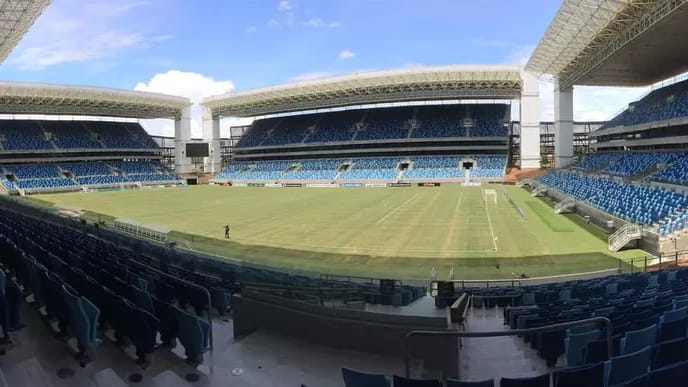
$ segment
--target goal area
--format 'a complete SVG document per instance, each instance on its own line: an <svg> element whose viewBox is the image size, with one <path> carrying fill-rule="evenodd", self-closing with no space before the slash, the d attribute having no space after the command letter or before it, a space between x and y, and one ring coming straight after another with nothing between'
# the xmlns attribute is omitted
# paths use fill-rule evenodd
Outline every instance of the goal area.
<svg viewBox="0 0 688 387"><path fill-rule="evenodd" d="M495 204L497 204L498 197L497 193L495 189L486 189L484 190L483 191L483 197L486 204L490 202L492 202Z"/></svg>

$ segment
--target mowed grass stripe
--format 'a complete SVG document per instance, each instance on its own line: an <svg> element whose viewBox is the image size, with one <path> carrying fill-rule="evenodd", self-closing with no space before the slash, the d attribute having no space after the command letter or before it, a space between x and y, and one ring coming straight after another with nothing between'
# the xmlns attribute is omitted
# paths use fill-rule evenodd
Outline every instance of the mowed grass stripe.
<svg viewBox="0 0 688 387"><path fill-rule="evenodd" d="M500 250L495 253L481 188L454 186L439 187L330 189L298 188L232 188L216 186L200 186L183 188L40 195L39 199L118 217L124 217L177 230L175 237L197 248L217 254L267 264L320 271L367 275L397 275L403 278L427 278L430 266L471 268L457 278L501 278L505 273L493 272L495 261L510 269L552 274L597 270L613 266L616 260L607 253L605 240L595 231L564 216L554 215L551 206L532 198L527 191L513 186L503 187L526 213L527 219L521 219L500 194L497 204L488 203L494 233ZM231 241L224 241L222 226L228 223L233 227ZM639 256L640 252L627 251L618 256ZM599 257L581 259L576 256Z"/></svg>

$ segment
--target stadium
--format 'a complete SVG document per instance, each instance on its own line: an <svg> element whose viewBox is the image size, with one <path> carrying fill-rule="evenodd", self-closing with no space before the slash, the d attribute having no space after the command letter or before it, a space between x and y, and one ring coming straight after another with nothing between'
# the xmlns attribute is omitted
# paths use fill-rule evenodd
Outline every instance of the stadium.
<svg viewBox="0 0 688 387"><path fill-rule="evenodd" d="M7 386L243 386L450 387L685 386L688 382L688 150L688 39L688 3L684 0L564 0L526 64L412 66L329 76L208 96L197 103L189 98L155 92L31 82L0 82L0 321L0 384ZM574 88L581 86L647 87L647 92L606 121L574 121ZM4 61L49 5L49 0L0 2L0 59ZM554 120L541 121L542 79L554 82ZM144 122L163 119L174 127L174 137L150 134ZM202 138L192 138L192 110L202 110ZM241 118L249 124L227 124Z"/></svg>

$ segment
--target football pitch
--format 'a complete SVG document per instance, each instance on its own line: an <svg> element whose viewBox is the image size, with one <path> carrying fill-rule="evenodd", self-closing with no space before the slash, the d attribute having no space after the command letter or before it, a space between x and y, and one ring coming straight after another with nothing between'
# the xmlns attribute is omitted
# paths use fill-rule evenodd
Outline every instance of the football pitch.
<svg viewBox="0 0 688 387"><path fill-rule="evenodd" d="M491 185L479 187L452 186L399 188L246 188L215 186L203 186L83 193L66 193L35 196L31 200L85 210L89 219L98 219L111 223L116 216L174 230L170 236L184 246L216 255L288 269L365 276L377 276L408 279L428 279L433 266L437 268L440 278L446 278L453 266L456 279L502 279L525 274L531 277L576 273L618 268L620 259L644 255L640 250L628 250L614 255L607 250L606 234L593 226L585 224L575 215L556 215L548 203L515 186ZM225 240L223 228L225 224L231 225L231 239ZM486 196L484 190L495 190L496 196Z"/></svg>

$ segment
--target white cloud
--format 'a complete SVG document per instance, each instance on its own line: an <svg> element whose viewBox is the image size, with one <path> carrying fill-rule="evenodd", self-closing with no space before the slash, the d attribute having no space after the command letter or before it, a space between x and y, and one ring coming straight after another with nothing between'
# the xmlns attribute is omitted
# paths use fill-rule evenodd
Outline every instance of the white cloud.
<svg viewBox="0 0 688 387"><path fill-rule="evenodd" d="M277 28L281 26L281 23L275 19L270 19L267 24L269 28Z"/></svg>
<svg viewBox="0 0 688 387"><path fill-rule="evenodd" d="M509 53L505 59L503 63L510 64L526 64L531 56L536 46L535 44L527 44L529 45L515 46Z"/></svg>
<svg viewBox="0 0 688 387"><path fill-rule="evenodd" d="M191 133L194 138L202 136L202 113L201 108L198 104L204 97L221 94L233 91L235 87L233 82L228 80L223 81L214 79L198 73L175 70L170 70L164 73L157 73L147 82L139 82L134 89L140 91L154 92L185 97L190 98L193 103L192 112ZM159 135L174 136L174 123L170 120L143 120L142 123L149 133Z"/></svg>
<svg viewBox="0 0 688 387"><path fill-rule="evenodd" d="M123 53L145 49L155 44L173 38L170 34L151 34L139 29L130 27L126 21L133 11L139 11L149 5L150 1L116 1L94 0L86 2L73 0L64 0L47 8L43 15L8 59L7 63L23 70L38 70L65 63L82 62L94 62L100 59L113 58ZM109 59L109 66L113 65L114 61Z"/></svg>
<svg viewBox="0 0 688 387"><path fill-rule="evenodd" d="M286 0L281 0L278 5L277 10L281 12L286 12L291 10L294 9L294 4Z"/></svg>
<svg viewBox="0 0 688 387"><path fill-rule="evenodd" d="M597 86L576 86L573 94L574 118L575 121L603 121L609 119L626 107L629 103L638 99L648 88L601 87ZM539 87L540 103L540 113L541 121L554 121L554 80L541 79Z"/></svg>
<svg viewBox="0 0 688 387"><path fill-rule="evenodd" d="M250 35L256 32L257 31L257 27L253 26L249 26L243 30L243 33L247 35Z"/></svg>
<svg viewBox="0 0 688 387"><path fill-rule="evenodd" d="M310 18L305 24L310 27L317 28L335 28L339 27L343 24L339 21L325 22L323 19L319 18Z"/></svg>
<svg viewBox="0 0 688 387"><path fill-rule="evenodd" d="M330 77L335 75L335 73L324 71L317 71L315 72L309 72L298 74L289 78L288 80L293 82L297 82L313 80L323 78Z"/></svg>
<svg viewBox="0 0 688 387"><path fill-rule="evenodd" d="M350 50L343 50L338 54L338 58L341 60L344 60L352 58L358 55L354 52Z"/></svg>

